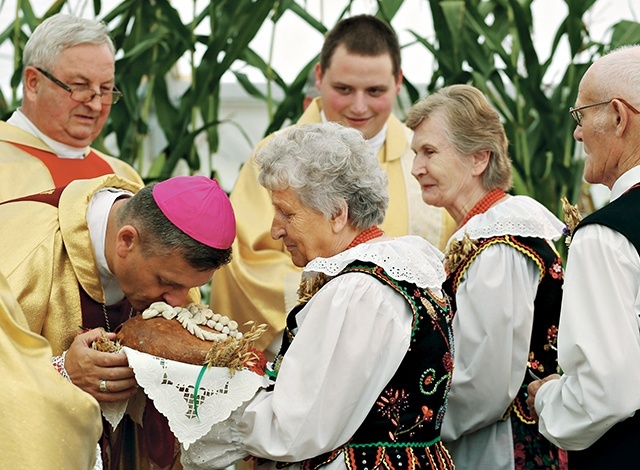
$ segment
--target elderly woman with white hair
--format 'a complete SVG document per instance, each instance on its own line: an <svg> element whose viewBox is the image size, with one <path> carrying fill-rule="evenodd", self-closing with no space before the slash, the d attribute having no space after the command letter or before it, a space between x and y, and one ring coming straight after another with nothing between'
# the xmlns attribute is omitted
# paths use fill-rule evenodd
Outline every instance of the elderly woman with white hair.
<svg viewBox="0 0 640 470"><path fill-rule="evenodd" d="M449 302L440 287L445 278L441 253L419 236L389 238L376 226L383 221L388 204L387 179L370 147L359 132L334 123L305 125L276 135L256 156L260 183L271 191L275 214L270 232L273 238L282 239L296 266L304 267L297 306L289 313L282 346L269 372L275 383L270 389L259 392L242 410L182 453L185 467L215 468L247 455L257 458L258 468L274 468L287 462L296 468L359 469L382 467L389 468L452 469L453 463L439 438L453 366Z"/></svg>
<svg viewBox="0 0 640 470"><path fill-rule="evenodd" d="M555 344L560 309L562 282L561 261L551 241L562 236L564 226L551 212L530 197L507 195L512 179L507 139L499 116L480 91L468 85L451 85L428 96L413 106L407 116L407 124L414 132L412 147L415 152L413 174L421 185L423 200L428 204L445 208L459 226L449 242L446 252L447 280L445 287L454 307L455 368L442 435L458 469L476 470L561 469L558 449L542 437L526 404L527 384L536 376L545 376L557 371Z"/></svg>

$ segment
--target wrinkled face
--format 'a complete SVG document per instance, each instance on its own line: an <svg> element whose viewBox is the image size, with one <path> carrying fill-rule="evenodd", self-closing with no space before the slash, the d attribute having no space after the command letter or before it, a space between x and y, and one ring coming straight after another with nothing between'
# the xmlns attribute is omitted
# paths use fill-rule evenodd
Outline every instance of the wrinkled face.
<svg viewBox="0 0 640 470"><path fill-rule="evenodd" d="M99 135L110 113L111 105L102 104L98 96L86 103L80 103L71 99L70 93L44 76L32 66L25 71L25 97L22 109L26 116L47 136L61 143L78 148L88 146ZM72 88L88 86L97 92L112 90L114 85L115 61L107 45L82 44L64 50L59 56L53 70L45 70L62 82Z"/></svg>
<svg viewBox="0 0 640 470"><path fill-rule="evenodd" d="M272 191L272 200L275 210L275 214L271 228L271 235L274 240L282 239L287 249L290 252L294 266L303 267L310 261L318 257L330 257L337 253L335 246L335 236L332 230L332 223L321 214L303 206L297 194L289 187L287 190Z"/></svg>
<svg viewBox="0 0 640 470"><path fill-rule="evenodd" d="M344 46L340 45L335 51L330 62L330 66L322 74L319 63L316 67L316 85L321 95L322 106L327 119L360 130L367 139L380 132L390 115L396 96L400 92L402 77L394 77L392 72L393 68L391 57L386 53L379 56L365 56L350 54Z"/></svg>
<svg viewBox="0 0 640 470"><path fill-rule="evenodd" d="M471 166L468 157L460 154L452 145L448 139L445 126L439 114L435 112L423 120L415 130L411 146L415 154L412 170L412 174L421 185L423 199L427 204L448 209L455 207L461 196L468 191L473 179Z"/></svg>
<svg viewBox="0 0 640 470"><path fill-rule="evenodd" d="M197 287L206 284L212 277L214 270L206 271L198 271L193 268L180 256L174 253L168 254L159 253L145 257L137 245L130 250L126 257L121 260L117 274L121 288L134 308L139 311L146 309L152 302L163 301L173 306L181 305L185 300L189 290L193 287Z"/></svg>
<svg viewBox="0 0 640 470"><path fill-rule="evenodd" d="M594 184L604 184L611 187L617 178L619 158L618 151L611 136L615 131L614 127L615 115L612 104L605 104L601 106L595 106L581 110L582 116L581 126L576 125L573 135L576 140L583 143L584 151L587 156L584 171L584 177L587 182ZM578 107L603 101L592 94L590 85L591 77L588 71L581 82L575 106Z"/></svg>

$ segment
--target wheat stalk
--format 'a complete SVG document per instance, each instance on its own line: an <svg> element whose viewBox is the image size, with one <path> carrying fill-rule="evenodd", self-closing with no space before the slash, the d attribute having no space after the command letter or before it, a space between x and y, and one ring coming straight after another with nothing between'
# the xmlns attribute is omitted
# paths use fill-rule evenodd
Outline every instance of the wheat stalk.
<svg viewBox="0 0 640 470"><path fill-rule="evenodd" d="M223 341L214 342L214 344L207 354L205 360L206 367L228 367L232 375L237 371L243 369L248 362L257 358L257 354L250 349L253 345L262 335L267 329L267 325L263 324L257 325L252 321L245 323L245 326L250 326L250 330L240 338L229 338Z"/></svg>

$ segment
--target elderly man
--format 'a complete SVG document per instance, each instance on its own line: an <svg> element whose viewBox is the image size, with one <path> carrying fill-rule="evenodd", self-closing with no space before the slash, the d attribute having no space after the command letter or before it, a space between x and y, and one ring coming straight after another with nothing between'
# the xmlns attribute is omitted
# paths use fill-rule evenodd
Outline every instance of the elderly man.
<svg viewBox="0 0 640 470"><path fill-rule="evenodd" d="M157 300L179 305L200 299L197 287L208 282L216 269L229 261L235 232L235 219L228 197L215 181L203 176L177 177L140 189L138 185L113 175L86 180L76 180L65 187L0 203L1 237L3 242L0 246L0 271L4 273L26 316L31 330L45 337L51 343L57 368L76 385L102 402L114 402L128 399L136 393L136 381L124 355L104 353L91 349L90 344L101 336L101 329L111 332L137 311L141 311ZM119 425L117 434L107 427L102 449L106 468L148 468L145 457L163 469L174 461L174 441L166 422L148 403L144 418L146 434L135 441L144 447L134 464L134 456L120 451L124 439L128 439L132 424Z"/></svg>
<svg viewBox="0 0 640 470"><path fill-rule="evenodd" d="M597 60L586 72L580 84L576 107L570 110L577 124L573 137L583 143L587 156L584 175L587 182L604 184L611 189L611 203L582 220L573 234L567 264L558 340L559 364L565 374L530 383L528 403L537 412L541 433L562 448L569 450L570 469L637 468L637 446L640 441L640 324L640 223L637 215L640 204L640 83L640 46L615 51Z"/></svg>
<svg viewBox="0 0 640 470"><path fill-rule="evenodd" d="M141 178L128 164L90 148L91 143L100 133L109 115L111 108L121 97L114 84L115 59L114 48L105 25L96 21L58 14L47 19L35 29L24 48L23 105L5 122L0 122L0 201L6 200L65 185L74 179L91 178L107 174L115 174L141 184Z"/></svg>
<svg viewBox="0 0 640 470"><path fill-rule="evenodd" d="M400 50L395 32L384 22L372 16L362 15L342 20L327 34L316 69L316 85L321 95L310 103L297 125L333 121L361 131L374 149L389 180L390 206L381 228L390 236L419 235L442 249L454 229L454 222L442 209L429 206L421 202L420 188L411 175L413 153L410 148L411 132L391 113L394 101L401 89L402 77ZM270 235L270 226L274 213L269 193L258 184L256 166L249 160L243 167L231 195L231 199L238 214L239 228L232 262L216 273L213 284L212 305L216 311L231 314L241 322L251 319L271 325L269 330L257 344L275 355L280 345L279 334L284 329L286 312L293 304L300 277L300 270L294 266L281 240L274 241Z"/></svg>

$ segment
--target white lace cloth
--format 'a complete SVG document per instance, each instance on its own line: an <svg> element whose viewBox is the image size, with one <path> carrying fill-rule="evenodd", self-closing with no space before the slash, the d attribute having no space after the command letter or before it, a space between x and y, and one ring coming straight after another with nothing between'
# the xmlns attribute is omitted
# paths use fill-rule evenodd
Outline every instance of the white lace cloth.
<svg viewBox="0 0 640 470"><path fill-rule="evenodd" d="M125 347L123 349L133 370L138 383L153 402L158 411L168 418L169 427L179 441L185 448L207 433L213 425L227 419L234 410L253 397L258 390L268 385L269 379L246 369L236 372L232 377L228 368L216 367L209 368L203 375L200 381L196 400L194 400L194 388L203 367L169 360L157 357ZM133 420L140 423L144 404L144 394L140 394L132 400L113 404L102 404L102 412L106 419L115 428L126 412L130 414Z"/></svg>

